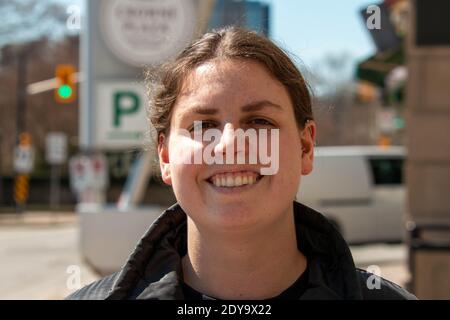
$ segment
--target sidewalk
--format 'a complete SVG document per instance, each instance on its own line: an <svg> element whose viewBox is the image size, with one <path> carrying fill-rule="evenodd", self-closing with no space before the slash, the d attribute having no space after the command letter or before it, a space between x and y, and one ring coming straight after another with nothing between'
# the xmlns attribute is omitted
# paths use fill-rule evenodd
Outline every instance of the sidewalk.
<svg viewBox="0 0 450 320"><path fill-rule="evenodd" d="M73 213L33 212L19 216L12 214L1 214L0 219L0 299L62 299L77 289L72 287L74 274L78 273L81 287L90 283L100 277L83 261L78 248L78 224L77 215Z"/></svg>
<svg viewBox="0 0 450 320"><path fill-rule="evenodd" d="M15 227L38 226L45 226L55 224L64 224L73 225L77 223L78 219L76 212L65 212L43 211L31 211L33 212L15 213L4 213L0 214L0 228L5 227Z"/></svg>

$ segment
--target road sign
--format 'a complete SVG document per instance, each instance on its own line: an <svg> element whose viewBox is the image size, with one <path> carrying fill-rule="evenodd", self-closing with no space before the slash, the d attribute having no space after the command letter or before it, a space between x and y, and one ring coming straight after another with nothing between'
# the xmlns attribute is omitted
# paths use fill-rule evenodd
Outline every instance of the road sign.
<svg viewBox="0 0 450 320"><path fill-rule="evenodd" d="M108 167L108 163L106 157L102 154L98 153L91 156L90 159L92 171L92 186L96 189L103 190L107 188L109 182Z"/></svg>
<svg viewBox="0 0 450 320"><path fill-rule="evenodd" d="M80 155L78 156L72 157L69 163L69 167L71 187L74 191L78 193L82 191L88 187L90 183L90 175L91 177L90 169L91 171L89 159L86 155Z"/></svg>
<svg viewBox="0 0 450 320"><path fill-rule="evenodd" d="M103 37L110 50L121 60L129 64L140 67L143 65L158 64L177 53L191 40L194 35L196 8L192 0L175 0L153 1L131 0L108 0L102 2L100 14L100 24Z"/></svg>
<svg viewBox="0 0 450 320"><path fill-rule="evenodd" d="M46 139L46 159L48 163L53 165L64 164L67 160L67 134L60 132L52 132L47 134Z"/></svg>
<svg viewBox="0 0 450 320"><path fill-rule="evenodd" d="M107 158L102 154L94 154L92 155L79 155L71 158L69 165L71 187L75 192L80 193L86 190L105 190L108 186L109 180Z"/></svg>
<svg viewBox="0 0 450 320"><path fill-rule="evenodd" d="M121 98L123 103L129 103L130 109L122 109L115 119L121 128L114 128L111 115L112 97L108 96L106 101L101 91L102 83L115 81L126 82L132 87L140 86L135 82L143 77L143 66L153 67L165 62L180 51L195 36L193 30L199 33L205 31L213 4L213 0L154 0L150 1L134 0L100 0L96 1L86 1L85 13L80 41L81 50L80 67L84 77L81 86L79 133L81 149L87 151L97 149L103 150L131 148L141 146L140 132L148 132L149 126L144 124L147 118L145 113L146 105L141 104L136 112L133 104L136 100L130 96ZM133 126L127 123L134 121L132 116L142 112L140 120L136 119L141 125ZM104 119L104 108L109 108L108 119Z"/></svg>
<svg viewBox="0 0 450 320"><path fill-rule="evenodd" d="M123 82L104 82L97 85L97 104L96 113L97 125L95 128L95 143L98 147L108 149L116 149L134 147L142 147L145 142L146 133L151 129L146 110L148 105L148 100L143 85L125 81Z"/></svg>
<svg viewBox="0 0 450 320"><path fill-rule="evenodd" d="M32 146L28 145L20 145L15 148L14 153L14 169L17 173L26 174L31 173L34 167L34 149Z"/></svg>

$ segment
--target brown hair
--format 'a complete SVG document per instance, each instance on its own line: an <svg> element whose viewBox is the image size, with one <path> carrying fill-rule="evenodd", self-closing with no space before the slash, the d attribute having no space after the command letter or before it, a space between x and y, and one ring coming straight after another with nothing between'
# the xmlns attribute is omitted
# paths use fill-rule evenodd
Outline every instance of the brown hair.
<svg viewBox="0 0 450 320"><path fill-rule="evenodd" d="M180 91L184 79L189 72L205 62L218 58L233 59L231 58L251 59L266 67L269 72L285 86L290 96L294 109L295 119L299 128L303 129L305 122L313 117L311 105L311 96L303 76L286 53L267 38L255 32L236 27L227 27L203 35L200 39L185 48L175 60L162 67L158 79L154 79L151 71L146 75L150 86L149 91L151 98L150 120L154 127L158 136L162 133L167 135L170 131L170 122L172 111ZM160 86L155 90L154 85L155 81Z"/></svg>

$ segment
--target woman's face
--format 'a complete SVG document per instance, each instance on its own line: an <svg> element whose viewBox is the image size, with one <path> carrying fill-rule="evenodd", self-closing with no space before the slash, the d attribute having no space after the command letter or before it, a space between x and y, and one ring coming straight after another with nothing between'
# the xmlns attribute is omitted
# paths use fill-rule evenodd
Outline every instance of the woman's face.
<svg viewBox="0 0 450 320"><path fill-rule="evenodd" d="M304 130L300 131L296 123L292 104L288 93L284 86L269 74L263 66L251 60L232 60L214 60L201 65L189 73L185 80L172 113L170 136L160 139L159 154L163 179L165 183L172 185L176 198L183 209L196 224L197 228L203 228L217 232L253 228L262 228L272 225L290 211L298 189L301 175L309 173L312 169L315 124L311 121ZM248 138L244 148L237 146L237 132L233 131L240 128L246 132L253 128L256 132L267 131L267 137L257 136L258 143L257 150L271 155L272 166L275 174L261 175L262 164L260 159L255 163L250 163ZM229 156L225 164L209 164L192 161L192 155L208 148L208 144L214 147L209 149L211 156L222 155L224 160ZM203 142L194 137L194 128L199 132L205 133L208 129L217 129L220 134L217 141ZM246 164L238 164L237 157L245 155ZM260 145L264 139L268 146L265 151ZM202 121L201 129L194 125L194 121ZM228 163L228 159L234 159L233 164ZM188 157L191 161L181 161ZM234 149L226 149L232 145Z"/></svg>

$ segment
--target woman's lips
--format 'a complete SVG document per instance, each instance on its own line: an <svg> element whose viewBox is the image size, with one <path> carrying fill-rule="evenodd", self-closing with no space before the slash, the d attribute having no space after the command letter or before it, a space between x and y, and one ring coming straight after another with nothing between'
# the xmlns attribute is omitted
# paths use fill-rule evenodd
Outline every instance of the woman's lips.
<svg viewBox="0 0 450 320"><path fill-rule="evenodd" d="M255 172L249 171L239 171L241 172L236 172L222 173L216 174L209 178L207 181L212 184L216 187L225 188L234 188L243 186L252 185L258 182L262 177L261 175Z"/></svg>

